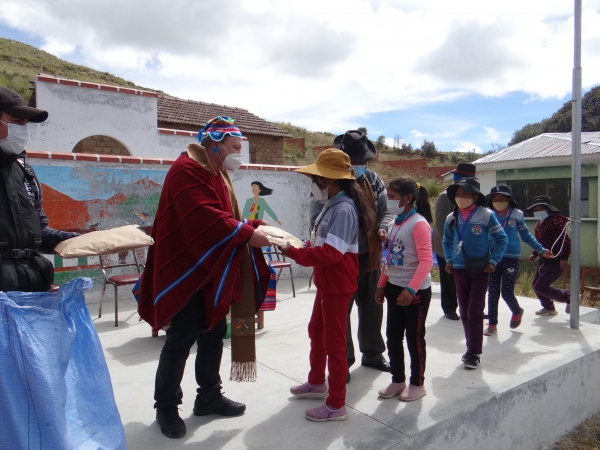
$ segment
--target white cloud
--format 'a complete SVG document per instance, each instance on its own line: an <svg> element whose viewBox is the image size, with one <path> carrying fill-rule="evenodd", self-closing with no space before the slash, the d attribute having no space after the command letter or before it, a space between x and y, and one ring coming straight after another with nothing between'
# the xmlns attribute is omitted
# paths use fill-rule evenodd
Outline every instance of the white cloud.
<svg viewBox="0 0 600 450"><path fill-rule="evenodd" d="M46 50L64 58L74 51L90 66L181 97L242 107L268 119L284 120L313 129L337 131L354 127L357 119L370 114L406 108L423 103L449 101L471 94L498 96L521 90L534 98L561 98L570 92L573 45L573 4L562 0L506 0L502 2L467 0L308 0L222 0L218 2L178 1L106 0L99 2L64 0L2 0L0 24L42 39ZM600 81L600 0L586 0L583 21L583 85L588 88ZM439 134L430 132L430 139Z"/></svg>
<svg viewBox="0 0 600 450"><path fill-rule="evenodd" d="M484 125L483 129L485 130L486 134L486 139L491 142L498 142L503 135L506 134L497 130L492 127L485 127Z"/></svg>
<svg viewBox="0 0 600 450"><path fill-rule="evenodd" d="M427 137L428 135L429 134L425 133L419 131L415 129L415 130L410 131L411 136L415 138Z"/></svg>
<svg viewBox="0 0 600 450"><path fill-rule="evenodd" d="M462 152L473 152L474 149L476 153L482 153L482 151L480 147L470 142L461 142L451 151Z"/></svg>

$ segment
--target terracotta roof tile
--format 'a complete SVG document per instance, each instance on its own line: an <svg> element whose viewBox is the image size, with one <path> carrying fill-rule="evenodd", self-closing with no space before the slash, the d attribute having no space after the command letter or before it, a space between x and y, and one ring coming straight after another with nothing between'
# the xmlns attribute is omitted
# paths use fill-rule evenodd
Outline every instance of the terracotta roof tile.
<svg viewBox="0 0 600 450"><path fill-rule="evenodd" d="M265 135L288 138L292 136L275 125L251 113L244 109L227 106L168 97L162 95L158 97L157 109L158 107L158 121L168 123L197 126L199 130L207 121L219 115L224 115L232 117L242 132L252 134Z"/></svg>

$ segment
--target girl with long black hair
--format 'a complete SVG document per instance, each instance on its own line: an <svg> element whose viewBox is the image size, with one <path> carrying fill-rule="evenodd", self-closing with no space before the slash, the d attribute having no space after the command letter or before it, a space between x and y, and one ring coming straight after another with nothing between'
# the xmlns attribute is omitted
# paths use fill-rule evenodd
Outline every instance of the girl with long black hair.
<svg viewBox="0 0 600 450"><path fill-rule="evenodd" d="M401 401L414 401L425 395L424 378L426 357L425 338L425 323L431 298L431 280L430 271L433 265L430 223L432 219L427 190L410 178L396 178L387 185L388 200L397 202L399 211L388 230L387 253L384 270L381 275L376 292L376 301L382 304L387 300L388 307L386 332L389 361L391 366L392 382L385 388L378 391L381 398L391 398L398 396ZM411 360L410 369L410 384L406 384L403 341L405 334Z"/></svg>

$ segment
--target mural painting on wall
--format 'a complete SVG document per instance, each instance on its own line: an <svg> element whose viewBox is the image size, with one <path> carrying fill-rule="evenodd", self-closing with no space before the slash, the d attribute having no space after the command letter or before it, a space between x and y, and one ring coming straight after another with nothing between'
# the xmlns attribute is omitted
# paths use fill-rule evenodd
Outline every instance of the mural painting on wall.
<svg viewBox="0 0 600 450"><path fill-rule="evenodd" d="M264 186L262 182L258 181L251 181L251 188L253 197L247 199L241 216L246 219L264 219L265 213L278 223L281 227L282 223L277 216L269 206L264 198L264 197L272 194L274 190Z"/></svg>
<svg viewBox="0 0 600 450"><path fill-rule="evenodd" d="M149 232L154 220L162 186L168 170L133 170L121 168L97 168L65 166L49 166L32 164L42 186L43 192L43 206L51 227L69 231L92 231L130 224L138 225ZM60 284L78 276L91 276L95 281L101 287L98 257L92 257L73 259L63 259L56 255L46 255L55 267L55 283Z"/></svg>
<svg viewBox="0 0 600 450"><path fill-rule="evenodd" d="M96 168L82 168L67 166L39 166L33 165L34 169L42 185L43 191L43 207L48 217L50 226L57 229L80 231L87 231L110 228L128 224L136 224L146 228L152 225L160 197L161 187L167 172L159 170L139 170Z"/></svg>

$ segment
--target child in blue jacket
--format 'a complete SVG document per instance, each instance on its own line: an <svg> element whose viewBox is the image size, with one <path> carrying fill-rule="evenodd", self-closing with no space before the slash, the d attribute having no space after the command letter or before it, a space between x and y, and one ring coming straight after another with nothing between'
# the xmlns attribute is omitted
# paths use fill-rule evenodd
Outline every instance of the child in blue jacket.
<svg viewBox="0 0 600 450"><path fill-rule="evenodd" d="M455 206L455 211L447 216L442 244L447 265L445 270L453 275L455 280L460 314L466 338L467 351L462 358L465 368L472 369L479 368L483 342L483 321L486 293L489 281L489 274L494 272L497 265L501 260L508 244L508 239L494 213L485 207L486 201L485 197L480 191L480 185L476 178L467 177L459 180L447 188L447 196Z"/></svg>
<svg viewBox="0 0 600 450"><path fill-rule="evenodd" d="M515 329L520 325L524 310L520 306L514 292L515 283L519 273L519 261L521 253L521 240L537 252L548 258L552 257L551 252L542 246L529 231L525 223L523 211L519 210L509 187L505 185L499 185L492 188L490 192L486 197L488 206L494 213L508 238L508 245L503 257L496 267L495 271L490 276L488 295L488 309L489 323L483 334L489 336L497 334L498 314L498 306L500 294L513 313L510 322L510 328Z"/></svg>

